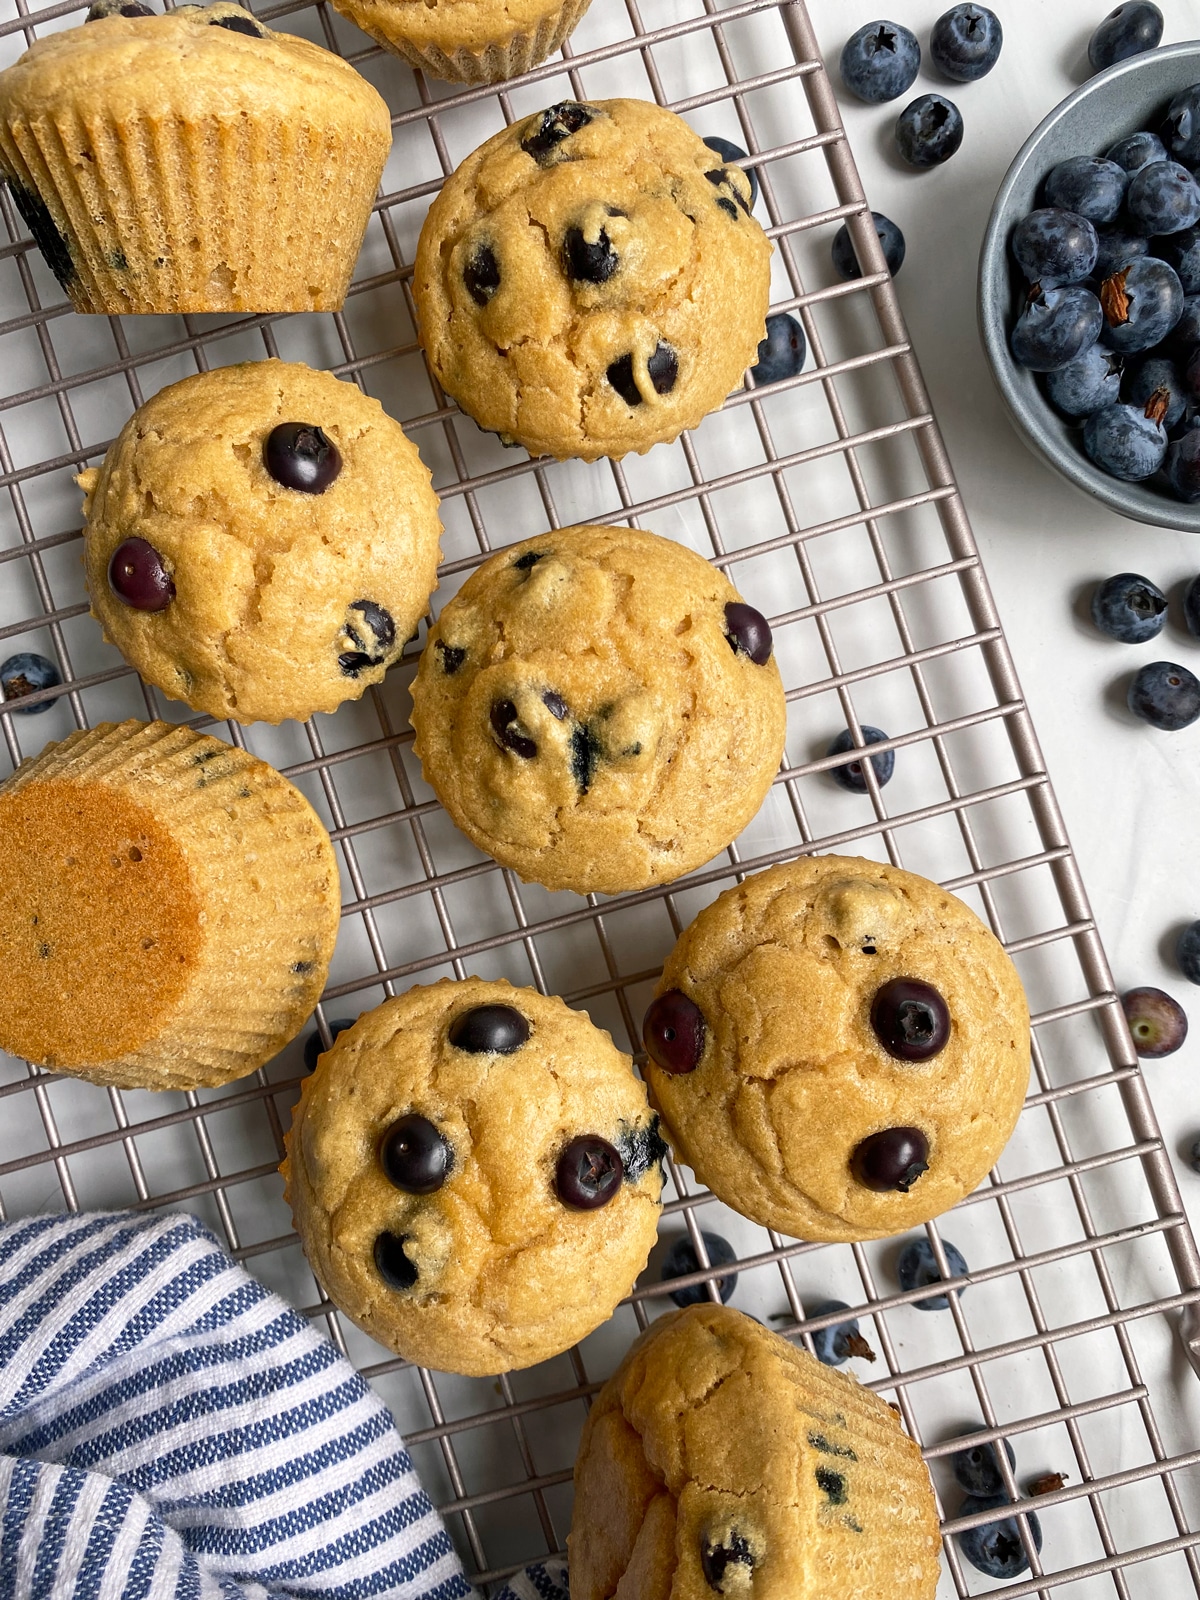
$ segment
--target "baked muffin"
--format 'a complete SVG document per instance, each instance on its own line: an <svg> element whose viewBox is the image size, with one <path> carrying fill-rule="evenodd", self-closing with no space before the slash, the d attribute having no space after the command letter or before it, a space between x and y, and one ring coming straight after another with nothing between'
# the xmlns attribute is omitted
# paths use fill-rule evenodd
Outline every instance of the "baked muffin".
<svg viewBox="0 0 1200 1600"><path fill-rule="evenodd" d="M321 1057L296 1106L283 1169L296 1227L315 1274L339 1309L374 1338L414 1363L464 1374L485 1375L528 1366L564 1351L608 1318L644 1266L655 1238L665 1150L633 1064L587 1016L532 990L473 978L417 987L365 1014Z"/></svg>
<svg viewBox="0 0 1200 1600"><path fill-rule="evenodd" d="M341 308L390 144L390 115L379 94L342 59L298 37L271 31L238 4L186 5L159 16L136 0L98 0L84 26L44 36L0 76L0 167L37 244L78 311L98 313L317 311Z"/></svg>
<svg viewBox="0 0 1200 1600"><path fill-rule="evenodd" d="M729 844L755 814L777 770L784 743L786 708L769 627L762 615L742 602L725 576L684 546L638 529L583 526L540 535L497 552L471 576L432 629L413 689L413 723L424 774L453 818L474 843L520 875L553 889L614 893L668 881L698 866Z"/></svg>
<svg viewBox="0 0 1200 1600"><path fill-rule="evenodd" d="M129 721L74 734L21 765L0 790L0 965L0 1048L45 1067L123 1088L194 1088L239 1078L265 1063L299 1032L321 994L336 936L340 909L338 874L330 839L306 799L274 769L239 749L185 727Z"/></svg>
<svg viewBox="0 0 1200 1600"><path fill-rule="evenodd" d="M77 478L85 493L85 567L93 614L132 666L169 696L216 717L273 722L330 711L381 680L424 614L436 579L441 524L429 472L398 424L355 385L301 365L269 360L202 372L163 389L133 413L99 467Z"/></svg>
<svg viewBox="0 0 1200 1600"><path fill-rule="evenodd" d="M618 99L586 104L564 102L515 123L483 144L456 169L432 204L420 235L413 285L423 343L440 386L482 427L537 454L590 459L644 451L672 439L721 404L756 358L768 308L770 243L749 210L750 182L740 167L724 165L680 117L649 102Z"/></svg>
<svg viewBox="0 0 1200 1600"><path fill-rule="evenodd" d="M592 1403L576 1460L574 1515L568 1544L571 1600L712 1600L712 1594L782 1600L933 1600L939 1574L939 1526L932 1486L919 1452L886 1402L737 1311L708 1303L660 1317L637 1341Z"/></svg>
<svg viewBox="0 0 1200 1600"><path fill-rule="evenodd" d="M445 0L431 5L425 0L334 0L335 7L383 46L404 58L413 66L439 78L469 84L490 83L510 79L536 66L561 45L583 17L591 0Z"/></svg>
<svg viewBox="0 0 1200 1600"><path fill-rule="evenodd" d="M1021 983L1003 947L965 904L929 880L874 861L818 855L768 868L722 894L686 928L669 957L644 1024L648 1085L676 1153L726 1203L760 1224L806 1240L860 1240L894 1234L940 1215L977 1186L995 1163L1018 1120L1030 1073L1029 1014Z"/></svg>

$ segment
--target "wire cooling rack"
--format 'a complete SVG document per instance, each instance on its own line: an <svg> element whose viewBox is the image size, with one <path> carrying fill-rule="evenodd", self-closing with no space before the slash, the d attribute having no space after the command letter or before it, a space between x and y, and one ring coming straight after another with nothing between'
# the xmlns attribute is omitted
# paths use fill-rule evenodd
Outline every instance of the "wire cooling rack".
<svg viewBox="0 0 1200 1600"><path fill-rule="evenodd" d="M305 725L217 729L284 770L320 810L340 850L345 914L318 1033L418 981L477 972L561 993L631 1047L663 957L689 918L741 874L805 851L865 852L939 879L987 918L1018 964L1034 1010L1034 1082L1018 1131L986 1184L927 1234L944 1273L949 1238L970 1263L944 1310L924 1311L896 1283L897 1242L817 1247L766 1232L714 1202L685 1169L671 1168L661 1240L632 1298L575 1352L490 1383L409 1368L343 1321L315 1287L292 1231L275 1165L304 1068L302 1039L250 1080L190 1094L109 1092L0 1059L0 1202L6 1215L89 1207L190 1208L219 1231L239 1260L323 1324L390 1404L472 1575L485 1588L527 1560L564 1546L572 1465L586 1404L640 1327L670 1304L657 1276L668 1241L685 1233L706 1263L701 1227L725 1234L739 1255L734 1303L804 1343L841 1316L805 1317L831 1296L852 1305L876 1360L850 1368L894 1403L930 1460L950 1535L969 1526L944 1458L964 1441L1010 1440L1018 1466L1002 1466L1007 1496L1040 1519L1041 1552L1020 1515L1030 1574L1004 1586L1006 1595L1200 1595L1194 1375L1200 1267L1095 929L803 5L796 0L597 0L564 54L498 92L425 83L322 5L288 2L259 14L345 54L389 99L396 140L346 309L333 317L78 318L65 303L4 195L0 285L0 654L33 648L57 660L66 681L0 718L8 761L101 718L188 715L138 682L86 614L74 470L99 460L120 423L150 392L199 368L272 354L330 367L379 397L416 439L436 478L446 525L439 606L490 548L572 521L628 521L676 538L711 557L770 618L789 699L789 737L782 771L759 816L725 856L668 889L600 901L525 886L472 849L437 806L412 756L407 689L421 641L365 700ZM748 148L763 188L757 211L775 242L773 306L802 320L811 356L799 378L742 392L677 445L598 466L530 460L478 431L432 386L413 333L410 266L423 213L445 174L492 130L557 99L646 95ZM829 739L864 723L888 729L896 777L853 797L830 781ZM30 12L24 0L0 0L0 65L47 31L79 23L79 0ZM948 1537L940 1595L993 1590ZM845 220L868 274L851 285L835 280L829 238ZM1029 1478L1056 1472L1062 1485L1030 1502ZM714 1295L718 1273L693 1274Z"/></svg>

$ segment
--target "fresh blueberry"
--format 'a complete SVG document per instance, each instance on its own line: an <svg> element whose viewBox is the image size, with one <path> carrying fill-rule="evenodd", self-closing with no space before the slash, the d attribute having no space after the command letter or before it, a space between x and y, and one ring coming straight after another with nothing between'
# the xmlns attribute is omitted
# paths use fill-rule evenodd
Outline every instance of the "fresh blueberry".
<svg viewBox="0 0 1200 1600"><path fill-rule="evenodd" d="M1017 224L1012 237L1013 254L1029 282L1047 289L1081 282L1093 272L1099 248L1095 227L1086 217L1054 207L1045 207L1030 212Z"/></svg>
<svg viewBox="0 0 1200 1600"><path fill-rule="evenodd" d="M703 138L703 143L715 152L723 163L742 166L750 185L750 202L751 208L755 204L759 191L759 184L756 167L743 165L748 159L746 151L736 144L717 135L710 135Z"/></svg>
<svg viewBox="0 0 1200 1600"><path fill-rule="evenodd" d="M1104 316L1101 339L1108 347L1126 354L1147 350L1162 342L1176 326L1184 308L1184 294L1178 278L1171 267L1151 255L1136 260L1126 268L1102 281L1099 296Z"/></svg>
<svg viewBox="0 0 1200 1600"><path fill-rule="evenodd" d="M1003 31L998 17L986 7L975 4L957 4L935 21L930 38L930 53L936 65L945 76L960 82L975 81L988 73L998 60L1003 40Z"/></svg>
<svg viewBox="0 0 1200 1600"><path fill-rule="evenodd" d="M1149 580L1137 574L1121 573L1107 579L1096 588L1091 600L1091 613L1094 624L1100 631L1121 642L1135 644L1142 643L1160 634L1166 622L1167 600L1162 591Z"/></svg>
<svg viewBox="0 0 1200 1600"><path fill-rule="evenodd" d="M404 1192L421 1195L434 1193L443 1186L453 1167L453 1151L448 1142L433 1123L418 1113L409 1113L390 1123L380 1142L379 1159L385 1176L394 1187Z"/></svg>
<svg viewBox="0 0 1200 1600"><path fill-rule="evenodd" d="M1102 280L1130 265L1134 260L1150 253L1151 241L1144 236L1130 233L1119 227L1097 228L1097 255L1091 274L1098 280Z"/></svg>
<svg viewBox="0 0 1200 1600"><path fill-rule="evenodd" d="M565 1145L558 1158L555 1171L555 1190L563 1204L574 1210L597 1210L608 1204L620 1189L624 1174L621 1156L614 1146L595 1133L575 1137Z"/></svg>
<svg viewBox="0 0 1200 1600"><path fill-rule="evenodd" d="M34 715L49 710L55 702L50 699L28 706L20 706L20 700L39 691L57 686L62 680L58 667L48 658L32 652L20 652L6 659L0 666L0 686L3 690L5 708L19 715Z"/></svg>
<svg viewBox="0 0 1200 1600"><path fill-rule="evenodd" d="M897 1260L896 1269L900 1288L905 1291L944 1281L940 1272L931 1246L927 1238L920 1238L911 1241L903 1248ZM943 1238L940 1242L953 1278L965 1276L968 1270L965 1259L955 1246ZM920 1310L929 1311L949 1308L948 1295L939 1294L912 1303Z"/></svg>
<svg viewBox="0 0 1200 1600"><path fill-rule="evenodd" d="M1161 40L1164 26L1162 12L1149 0L1127 0L1108 14L1095 30L1089 42L1088 55L1093 71L1098 72L1132 56L1154 49Z"/></svg>
<svg viewBox="0 0 1200 1600"><path fill-rule="evenodd" d="M915 35L908 29L890 21L880 20L861 27L848 40L841 53L841 75L846 88L860 99L869 103L883 103L899 97L911 86L918 73L921 57L920 47Z"/></svg>
<svg viewBox="0 0 1200 1600"><path fill-rule="evenodd" d="M678 990L668 990L652 1002L644 1017L642 1033L644 1047L655 1064L670 1074L686 1074L697 1068L704 1051L706 1032L704 1016L695 1002Z"/></svg>
<svg viewBox="0 0 1200 1600"><path fill-rule="evenodd" d="M1091 291L1079 285L1068 285L1031 293L1011 335L1010 347L1016 363L1032 371L1050 372L1075 362L1097 341L1104 325L1104 316L1099 300Z"/></svg>
<svg viewBox="0 0 1200 1600"><path fill-rule="evenodd" d="M1161 139L1152 132L1143 129L1117 142L1105 154L1105 158L1122 167L1128 174L1133 175L1144 166L1169 159L1168 153Z"/></svg>
<svg viewBox="0 0 1200 1600"><path fill-rule="evenodd" d="M866 1137L856 1146L850 1157L850 1170L856 1181L869 1190L880 1193L895 1192L906 1194L928 1169L929 1142L922 1130L912 1127L889 1127Z"/></svg>
<svg viewBox="0 0 1200 1600"><path fill-rule="evenodd" d="M124 603L134 609L149 612L158 612L166 609L176 596L175 583L166 570L162 556L147 540L134 536L123 541L114 552L108 566L108 582L113 594Z"/></svg>
<svg viewBox="0 0 1200 1600"><path fill-rule="evenodd" d="M531 1031L529 1021L514 1007L494 1003L474 1007L458 1014L448 1028L447 1039L451 1046L468 1053L509 1055L516 1052L528 1040Z"/></svg>
<svg viewBox="0 0 1200 1600"><path fill-rule="evenodd" d="M326 1049L318 1030L314 1030L305 1040L303 1055L305 1069L309 1072L315 1070L318 1058ZM339 1034L353 1026L354 1019L338 1019L327 1024L332 1041L336 1040Z"/></svg>
<svg viewBox="0 0 1200 1600"><path fill-rule="evenodd" d="M1162 139L1170 155L1186 166L1194 167L1200 163L1200 83L1181 91L1170 103L1161 130Z"/></svg>
<svg viewBox="0 0 1200 1600"><path fill-rule="evenodd" d="M899 977L886 981L876 992L871 1003L870 1020L872 1029L885 1051L895 1059L910 1062L923 1062L940 1053L948 1041L951 1030L951 1019L946 1000L935 987L918 979Z"/></svg>
<svg viewBox="0 0 1200 1600"><path fill-rule="evenodd" d="M1193 427L1169 443L1164 461L1164 471L1168 486L1177 498L1188 503L1200 502L1200 427ZM1193 628L1189 617L1189 630L1200 633L1200 627ZM1200 625L1200 615L1196 619Z"/></svg>
<svg viewBox="0 0 1200 1600"><path fill-rule="evenodd" d="M1188 168L1175 161L1169 160L1144 166L1130 181L1125 200L1128 215L1137 230L1148 236L1170 235L1192 227L1200 218L1200 189Z"/></svg>
<svg viewBox="0 0 1200 1600"><path fill-rule="evenodd" d="M1186 626L1189 633L1195 637L1200 637L1200 575L1190 582L1184 593L1183 602L1183 608Z"/></svg>
<svg viewBox="0 0 1200 1600"><path fill-rule="evenodd" d="M1200 681L1187 668L1168 662L1153 662L1142 667L1131 682L1127 696L1128 707L1134 715L1165 731L1176 731L1188 726L1200 717Z"/></svg>
<svg viewBox="0 0 1200 1600"><path fill-rule="evenodd" d="M767 316L765 338L759 343L757 364L750 369L751 380L756 386L780 381L798 375L804 365L807 349L805 333L799 321L790 315L780 313Z"/></svg>
<svg viewBox="0 0 1200 1600"><path fill-rule="evenodd" d="M1122 375L1122 361L1120 356L1096 343L1089 347L1076 361L1045 375L1046 392L1052 403L1061 411L1072 417L1084 417L1103 406L1116 403L1120 398Z"/></svg>
<svg viewBox="0 0 1200 1600"><path fill-rule="evenodd" d="M862 794L868 792L861 757L852 762L829 769L829 776L842 788L853 793ZM895 763L895 751L889 750L870 757L877 782L881 788L893 777ZM849 729L844 729L831 742L826 751L827 756L842 754L857 748ZM868 725L860 725L860 733L867 746L884 741L889 737L882 729Z"/></svg>
<svg viewBox="0 0 1200 1600"><path fill-rule="evenodd" d="M1153 242L1153 253L1170 265L1178 276L1186 296L1193 297L1200 291L1200 234L1195 227L1189 227L1167 236L1156 238Z"/></svg>
<svg viewBox="0 0 1200 1600"><path fill-rule="evenodd" d="M1144 408L1157 393L1166 393L1167 407L1163 421L1169 432L1183 419L1188 403L1188 395L1175 363L1167 357L1151 356L1143 361L1126 375L1126 397L1129 403Z"/></svg>
<svg viewBox="0 0 1200 1600"><path fill-rule="evenodd" d="M1096 156L1077 156L1059 163L1050 173L1045 183L1045 198L1048 206L1084 216L1095 225L1112 222L1119 213L1130 175L1115 162Z"/></svg>
<svg viewBox="0 0 1200 1600"><path fill-rule="evenodd" d="M898 273L905 257L906 246L903 234L897 225L880 213L872 212L872 220L884 254L887 267L893 277ZM831 248L833 264L840 277L848 282L862 276L847 224L843 224L833 238Z"/></svg>
<svg viewBox="0 0 1200 1600"><path fill-rule="evenodd" d="M897 150L903 160L913 167L924 169L939 165L950 159L961 146L964 132L963 119L956 105L945 97L934 92L919 97L904 109L898 117L895 132Z"/></svg>
<svg viewBox="0 0 1200 1600"><path fill-rule="evenodd" d="M342 458L336 445L318 425L301 422L286 422L278 425L270 432L264 444L263 459L267 472L280 485L303 493L323 494L341 473Z"/></svg>
<svg viewBox="0 0 1200 1600"><path fill-rule="evenodd" d="M1185 927L1179 936L1176 945L1176 959L1182 973L1191 983L1200 985L1200 920Z"/></svg>
<svg viewBox="0 0 1200 1600"><path fill-rule="evenodd" d="M697 1253L689 1237L685 1234L676 1239L664 1260L660 1272L660 1280L664 1282L702 1270ZM718 1268L737 1261L736 1253L730 1243L720 1235L702 1230L701 1235L711 1268ZM710 1297L706 1283L701 1283L671 1291L671 1298L678 1307L708 1302ZM736 1272L717 1279L717 1288L722 1303L727 1303L733 1295L738 1279Z"/></svg>
<svg viewBox="0 0 1200 1600"><path fill-rule="evenodd" d="M1156 987L1144 986L1127 991L1120 999L1138 1057L1156 1059L1176 1052L1186 1040L1188 1029L1187 1015L1172 997Z"/></svg>
<svg viewBox="0 0 1200 1600"><path fill-rule="evenodd" d="M1089 416L1084 423L1083 440L1085 451L1093 463L1108 474L1124 481L1140 481L1152 476L1163 463L1168 447L1166 431L1161 421L1156 421L1142 408L1125 404L1108 405Z"/></svg>
<svg viewBox="0 0 1200 1600"><path fill-rule="evenodd" d="M848 1318L844 1321L812 1332L814 1351L818 1359L825 1365L839 1366L852 1356L874 1362L876 1355L862 1335L857 1318ZM806 1315L811 1319L850 1309L845 1302L831 1300L812 1307Z"/></svg>
<svg viewBox="0 0 1200 1600"><path fill-rule="evenodd" d="M1010 1579L1027 1570L1029 1563L1016 1518L1011 1516L964 1531L957 1536L963 1556L978 1570L993 1578ZM986 1496L968 1495L960 1505L958 1515L965 1516L1010 1504L1005 1494ZM1027 1521L1034 1548L1041 1551L1042 1535L1038 1515L1027 1512Z"/></svg>
<svg viewBox="0 0 1200 1600"><path fill-rule="evenodd" d="M952 1455L949 1463L959 1485L970 1495L985 1496L1004 1493L1004 1483L999 1466L996 1443L969 1447ZM1015 1469L1016 1461L1015 1453L1007 1440L1002 1440L1010 1467Z"/></svg>
<svg viewBox="0 0 1200 1600"><path fill-rule="evenodd" d="M1200 344L1200 293L1185 294L1183 311L1169 338L1169 342L1180 364L1185 367Z"/></svg>

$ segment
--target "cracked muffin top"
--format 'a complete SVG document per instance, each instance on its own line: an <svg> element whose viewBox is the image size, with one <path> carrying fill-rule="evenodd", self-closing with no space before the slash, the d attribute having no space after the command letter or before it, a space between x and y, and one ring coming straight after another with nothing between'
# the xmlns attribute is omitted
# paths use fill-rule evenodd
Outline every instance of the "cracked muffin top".
<svg viewBox="0 0 1200 1600"><path fill-rule="evenodd" d="M675 437L721 404L756 357L768 307L770 243L750 211L750 182L740 167L724 165L680 117L649 102L620 99L584 104L566 101L512 125L477 149L448 179L421 228L414 281L421 337L439 383L478 424L537 454L593 459L639 452Z"/></svg>
<svg viewBox="0 0 1200 1600"><path fill-rule="evenodd" d="M380 1342L421 1366L483 1376L528 1366L566 1350L609 1317L644 1265L655 1238L665 1150L632 1061L584 1014L533 990L472 978L416 987L359 1018L320 1059L295 1111L283 1169L297 1230L318 1280L346 1315Z"/></svg>
<svg viewBox="0 0 1200 1600"><path fill-rule="evenodd" d="M939 1574L939 1524L932 1486L917 1446L882 1399L738 1311L707 1303L661 1317L640 1337L592 1403L576 1460L574 1513L568 1546L572 1600L711 1600L714 1595L766 1600L932 1600Z"/></svg>
<svg viewBox="0 0 1200 1600"><path fill-rule="evenodd" d="M671 880L701 864L729 844L756 813L779 766L787 713L769 627L760 613L744 603L724 575L685 546L641 530L585 525L540 535L493 554L444 608L423 653L413 691L413 723L424 774L453 818L476 845L525 878L555 889L617 893Z"/></svg>
<svg viewBox="0 0 1200 1600"><path fill-rule="evenodd" d="M85 567L93 614L131 665L166 694L215 717L274 722L330 711L380 681L425 612L436 578L440 530L437 499L416 449L375 399L326 372L272 359L203 372L162 390L134 412L99 467L77 478L85 493Z"/></svg>

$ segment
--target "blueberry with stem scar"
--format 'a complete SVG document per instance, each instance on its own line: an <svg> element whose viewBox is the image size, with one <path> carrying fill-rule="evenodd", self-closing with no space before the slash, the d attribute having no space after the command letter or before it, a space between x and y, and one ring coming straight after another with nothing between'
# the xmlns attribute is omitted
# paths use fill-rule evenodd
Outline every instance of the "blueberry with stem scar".
<svg viewBox="0 0 1200 1600"><path fill-rule="evenodd" d="M623 1177L622 1159L615 1147L598 1135L589 1134L575 1137L562 1150L556 1163L555 1187L560 1200L570 1208L580 1210L595 1210L607 1205L619 1190Z"/></svg>
<svg viewBox="0 0 1200 1600"><path fill-rule="evenodd" d="M1126 992L1120 998L1136 1052L1142 1058L1159 1059L1179 1050L1187 1038L1188 1022L1186 1014L1172 996L1153 986L1142 986Z"/></svg>
<svg viewBox="0 0 1200 1600"><path fill-rule="evenodd" d="M937 1054L946 1046L951 1030L949 1010L944 998L933 986L916 979L897 978L883 984L872 999L870 1018L873 1031L885 1051L896 1059L908 1062L924 1062Z"/></svg>
<svg viewBox="0 0 1200 1600"><path fill-rule="evenodd" d="M165 610L176 596L175 584L165 569L162 556L148 541L136 536L122 542L113 553L108 566L108 585L117 598L133 609L152 613Z"/></svg>
<svg viewBox="0 0 1200 1600"><path fill-rule="evenodd" d="M906 1194L928 1168L929 1147L927 1138L921 1130L909 1126L883 1129L861 1141L852 1154L850 1162L851 1171L856 1180L866 1188L880 1193L895 1191Z"/></svg>
<svg viewBox="0 0 1200 1600"><path fill-rule="evenodd" d="M342 466L342 459L336 445L318 425L301 422L279 423L268 435L263 447L263 461L268 474L283 487L307 494L323 494L339 476Z"/></svg>
<svg viewBox="0 0 1200 1600"><path fill-rule="evenodd" d="M55 663L42 655L31 652L20 652L6 659L0 666L0 685L3 689L5 707L16 714L35 715L49 710L55 702L51 698L32 705L20 705L20 701L31 695L60 684L61 676Z"/></svg>

